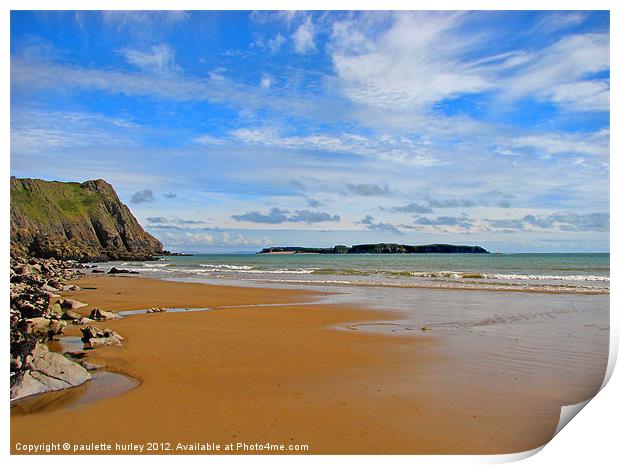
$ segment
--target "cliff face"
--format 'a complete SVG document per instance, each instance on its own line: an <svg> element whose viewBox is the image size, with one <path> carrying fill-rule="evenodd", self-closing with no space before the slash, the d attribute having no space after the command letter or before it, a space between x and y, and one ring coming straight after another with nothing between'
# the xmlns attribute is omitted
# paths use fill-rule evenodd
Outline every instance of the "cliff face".
<svg viewBox="0 0 620 465"><path fill-rule="evenodd" d="M10 232L12 253L28 254L43 258L71 259L84 261L135 260L147 259L163 252L161 242L143 230L127 206L121 202L110 184L102 180L91 180L80 184L11 177L11 227Z"/></svg>

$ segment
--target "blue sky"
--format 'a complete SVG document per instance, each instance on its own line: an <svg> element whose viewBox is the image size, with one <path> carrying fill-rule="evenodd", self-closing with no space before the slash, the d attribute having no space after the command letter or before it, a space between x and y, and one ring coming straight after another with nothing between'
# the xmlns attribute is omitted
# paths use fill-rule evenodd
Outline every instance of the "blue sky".
<svg viewBox="0 0 620 465"><path fill-rule="evenodd" d="M142 224L171 250L218 252L253 251L269 245L324 246L372 242L477 244L499 252L609 251L609 16L607 12L73 12L12 12L11 21L11 175L77 181L101 177L111 182Z"/></svg>

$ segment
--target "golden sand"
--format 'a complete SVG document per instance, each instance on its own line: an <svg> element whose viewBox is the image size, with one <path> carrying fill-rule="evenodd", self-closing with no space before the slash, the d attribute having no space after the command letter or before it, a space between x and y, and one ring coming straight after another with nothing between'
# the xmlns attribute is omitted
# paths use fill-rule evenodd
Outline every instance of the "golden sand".
<svg viewBox="0 0 620 465"><path fill-rule="evenodd" d="M96 324L116 330L125 338L123 346L102 348L89 352L88 360L133 377L141 382L138 387L121 395L88 404L71 411L61 409L11 417L11 450L16 453L16 443L67 442L72 444L111 443L169 443L171 449L164 453L193 453L183 447L199 444L249 444L308 445L307 453L509 453L533 449L551 438L559 416L559 404L540 411L540 418L520 414L523 404L509 402L515 388L499 383L491 389L505 389L504 401L491 401L474 405L453 386L454 396L439 395L438 384L453 367L439 337L426 333L413 337L399 337L336 329L349 323L379 320L394 315L343 305L308 304L271 307L221 308L202 312L141 314ZM226 305L309 302L318 296L309 292L182 283L123 276L91 276L78 281L83 290L66 294L90 304L80 311L86 315L93 306L114 311L152 307L216 307ZM79 327L69 327L65 334L79 335ZM254 453L243 449L231 452Z"/></svg>

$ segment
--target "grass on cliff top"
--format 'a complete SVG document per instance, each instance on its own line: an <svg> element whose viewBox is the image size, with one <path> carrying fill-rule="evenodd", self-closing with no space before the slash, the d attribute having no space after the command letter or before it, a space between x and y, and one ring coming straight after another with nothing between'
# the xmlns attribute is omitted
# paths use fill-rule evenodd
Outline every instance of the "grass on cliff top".
<svg viewBox="0 0 620 465"><path fill-rule="evenodd" d="M49 216L54 210L68 218L73 219L84 217L88 217L94 206L100 204L102 200L100 193L86 190L81 188L79 183L47 182L39 184L34 192L20 186L11 190L11 208L24 213L36 219L43 219Z"/></svg>

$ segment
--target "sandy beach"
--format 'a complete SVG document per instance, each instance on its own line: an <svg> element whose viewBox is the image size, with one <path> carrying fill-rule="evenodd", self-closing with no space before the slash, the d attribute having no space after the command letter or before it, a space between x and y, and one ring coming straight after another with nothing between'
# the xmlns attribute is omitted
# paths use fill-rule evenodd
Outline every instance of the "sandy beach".
<svg viewBox="0 0 620 465"><path fill-rule="evenodd" d="M88 361L105 364L108 370L128 375L137 381L137 387L120 395L70 409L58 407L25 414L13 410L11 421L11 452L20 453L16 445L58 442L92 447L92 443L127 444L163 443L163 453L205 453L190 449L204 443L235 446L225 453L258 453L238 445L273 444L308 447L301 453L510 453L532 449L549 441L556 427L561 405L584 399L569 399L568 391L549 394L539 386L524 385L512 377L499 377L491 384L463 378L445 340L429 331L405 337L337 329L349 325L399 317L394 314L353 306L310 303L321 295L295 290L246 288L162 281L138 277L92 276L79 280L82 291L65 293L90 305L79 310L86 315L92 307L117 311L153 307L210 307L208 311L180 313L138 314L97 325L118 331L125 339L123 346L89 350ZM220 306L285 303L281 306L226 308ZM79 335L79 327L69 326L66 335ZM576 397L587 397L595 392L579 392ZM595 391L596 378L588 390Z"/></svg>

